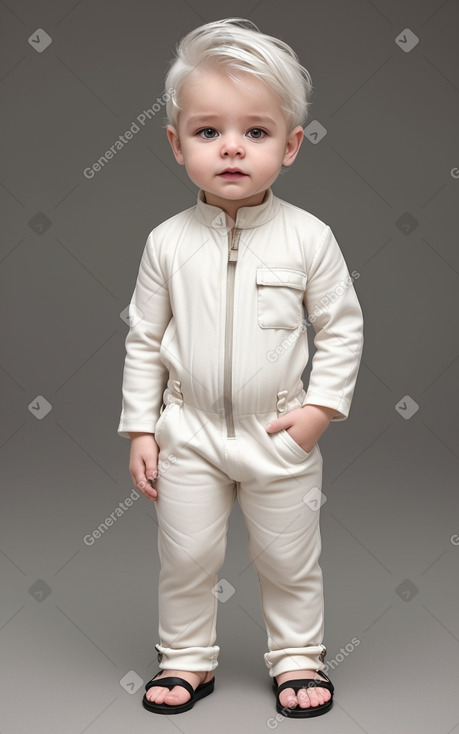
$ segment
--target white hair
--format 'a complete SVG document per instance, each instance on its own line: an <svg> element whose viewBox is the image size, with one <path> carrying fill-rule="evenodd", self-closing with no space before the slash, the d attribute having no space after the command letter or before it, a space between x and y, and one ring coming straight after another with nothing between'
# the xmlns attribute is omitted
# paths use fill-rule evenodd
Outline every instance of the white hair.
<svg viewBox="0 0 459 734"><path fill-rule="evenodd" d="M177 128L178 116L180 109L180 90L187 77L198 69L219 68L223 67L236 82L240 80L230 72L242 71L250 73L268 85L278 95L287 123L289 132L297 125L304 125L307 118L313 86L309 72L300 63L298 57L291 47L281 40L263 33L250 21L240 18L230 18L203 25L187 34L177 46L175 58L172 62L165 81L165 88L172 93L167 95L166 112L170 124Z"/></svg>

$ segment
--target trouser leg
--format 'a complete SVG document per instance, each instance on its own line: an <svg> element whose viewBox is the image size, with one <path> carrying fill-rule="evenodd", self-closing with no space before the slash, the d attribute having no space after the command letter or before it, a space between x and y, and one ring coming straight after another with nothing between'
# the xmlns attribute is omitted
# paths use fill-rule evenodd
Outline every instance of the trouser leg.
<svg viewBox="0 0 459 734"><path fill-rule="evenodd" d="M157 480L158 499L156 505L158 524L158 547L161 564L158 589L159 609L159 631L160 643L156 646L161 669L173 669L193 671L213 670L216 666L220 648L215 644L218 597L212 591L217 583L218 573L225 556L228 519L235 500L235 483L212 462L214 446L209 425L193 423L190 412L183 406L174 404L168 411L166 422L162 423L158 441L161 449L159 458L166 466ZM195 435L198 428L201 432L198 440Z"/></svg>
<svg viewBox="0 0 459 734"><path fill-rule="evenodd" d="M267 434L264 428L268 418L258 421L247 420L244 432L247 444L247 454L257 458L253 462L253 470L239 485L239 501L249 533L249 551L259 577L262 605L268 636L268 651L264 656L271 677L291 670L324 668L323 660L326 650L322 643L324 630L322 573L319 563L321 540L319 522L322 473L322 456L317 445L308 455L283 431L277 434Z"/></svg>

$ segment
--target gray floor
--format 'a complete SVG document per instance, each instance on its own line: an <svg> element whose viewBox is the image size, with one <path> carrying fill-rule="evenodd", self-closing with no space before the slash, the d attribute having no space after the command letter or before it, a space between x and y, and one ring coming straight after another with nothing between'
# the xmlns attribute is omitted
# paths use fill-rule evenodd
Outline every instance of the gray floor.
<svg viewBox="0 0 459 734"><path fill-rule="evenodd" d="M113 1L1 1L3 136L1 201L4 230L0 260L1 331L0 381L2 392L0 439L2 503L0 518L0 734L103 734L165 732L302 731L379 734L459 734L458 678L459 674L459 447L458 414L459 252L457 238L459 89L457 33L459 10L456 0L356 1L316 0L309 2L174 0L160 6L147 0ZM155 506L139 498L91 545L88 537L132 492L128 466L129 443L117 436L126 324L121 315L129 302L146 236L161 220L194 203L196 192L166 147L162 113L156 116L91 180L83 173L162 93L163 77L177 39L200 22L240 14L292 44L311 73L316 88L311 116L327 131L318 144L307 138L293 169L274 184L277 195L310 211L331 225L347 260L365 316L365 351L349 421L331 426L320 442L325 467L321 516L328 672L336 688L334 709L309 722L278 719L263 655L267 646L255 570L249 562L245 526L237 504L231 518L227 556L221 575L236 591L219 605L218 636L221 651L214 694L184 715L158 718L141 707L144 684L157 672L157 564Z"/></svg>
<svg viewBox="0 0 459 734"><path fill-rule="evenodd" d="M237 504L231 518L227 556L221 575L236 591L220 608L218 628L221 653L214 694L187 714L159 719L141 708L143 685L157 670L154 652L157 624L155 591L158 571L154 507L139 499L92 547L83 541L130 492L127 481L113 493L101 473L97 484L89 461L68 452L68 474L60 481L51 468L44 478L43 454L51 450L45 446L28 456L32 464L24 470L25 484L17 480L17 455L13 451L4 461L8 499L9 525L3 521L1 564L3 594L0 657L2 669L1 734L101 733L146 732L161 724L161 731L195 732L216 729L232 733L236 726L259 733L281 725L298 732L306 723L278 720L263 658L266 641L260 609L256 574L248 559L245 527ZM408 424L394 412L394 418L360 441L350 441L344 425L332 427L321 445L327 465L323 490L327 499L321 508L328 672L336 687L334 710L306 725L315 731L380 734L392 731L448 734L459 729L459 714L456 694L458 669L457 500L457 459L443 442L433 438L421 420ZM357 398L352 423L363 423L366 406Z"/></svg>

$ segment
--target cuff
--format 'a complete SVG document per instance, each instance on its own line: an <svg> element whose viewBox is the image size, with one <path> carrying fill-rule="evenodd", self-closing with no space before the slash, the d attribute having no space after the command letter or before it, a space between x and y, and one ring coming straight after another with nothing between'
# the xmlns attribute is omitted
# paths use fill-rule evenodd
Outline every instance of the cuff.
<svg viewBox="0 0 459 734"><path fill-rule="evenodd" d="M336 422L346 420L349 414L350 404L346 398L338 398L332 395L309 392L308 391L302 403L302 407L308 404L312 404L331 408L335 410L336 414L332 417L331 421Z"/></svg>
<svg viewBox="0 0 459 734"><path fill-rule="evenodd" d="M218 657L220 650L219 646L199 647L193 647L178 649L168 648L158 644L154 646L158 653L158 660L161 669L171 669L193 671L209 671L215 669L218 664Z"/></svg>
<svg viewBox="0 0 459 734"><path fill-rule="evenodd" d="M288 648L281 650L270 651L264 655L266 665L269 669L269 677L275 677L284 672L295 671L304 669L321 670L325 668L324 660L326 653L326 647L321 644L302 648Z"/></svg>

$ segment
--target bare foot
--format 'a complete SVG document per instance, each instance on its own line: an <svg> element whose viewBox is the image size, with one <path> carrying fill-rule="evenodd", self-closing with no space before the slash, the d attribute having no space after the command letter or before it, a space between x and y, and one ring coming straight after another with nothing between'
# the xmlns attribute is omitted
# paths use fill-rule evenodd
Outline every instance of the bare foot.
<svg viewBox="0 0 459 734"><path fill-rule="evenodd" d="M190 698L189 692L182 686L176 686L170 690L163 686L154 686L147 691L145 695L148 700L159 704L165 703L169 705L179 705L187 702ZM195 690L200 685L209 681L213 676L212 671L196 672L190 672L178 670L163 670L160 676L154 679L157 681L167 677L180 677L189 682Z"/></svg>
<svg viewBox="0 0 459 734"><path fill-rule="evenodd" d="M298 706L301 708L308 708L323 704L330 700L332 694L328 689L320 687L311 687L300 689L296 694L293 688L288 688L282 691L279 696L279 701L282 706L289 708L294 708ZM308 670L299 670L297 671L289 671L276 676L276 680L279 686L286 681L303 678L310 678L324 680L323 676L320 676L320 671Z"/></svg>

